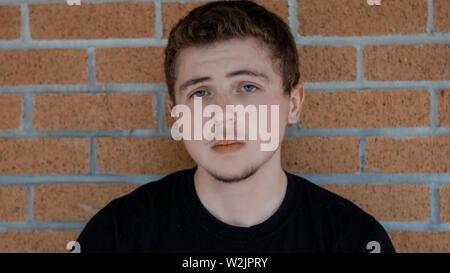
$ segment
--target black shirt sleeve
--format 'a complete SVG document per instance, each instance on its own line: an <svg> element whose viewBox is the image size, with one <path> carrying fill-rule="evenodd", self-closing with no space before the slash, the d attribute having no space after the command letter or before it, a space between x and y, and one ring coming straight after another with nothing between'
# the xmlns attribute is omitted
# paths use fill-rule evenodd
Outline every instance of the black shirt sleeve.
<svg viewBox="0 0 450 273"><path fill-rule="evenodd" d="M116 226L116 221L114 213L115 204L118 200L114 200L109 203L103 208L94 215L88 222L78 237L77 241L80 245L80 253L101 252L115 252Z"/></svg>
<svg viewBox="0 0 450 273"><path fill-rule="evenodd" d="M368 253L395 253L394 247L387 233L380 223L371 216L370 217L373 223L372 226L372 231L368 235L366 241L365 249L361 252Z"/></svg>
<svg viewBox="0 0 450 273"><path fill-rule="evenodd" d="M350 253L395 253L395 250L391 241L387 233L383 227L374 217L369 214L365 214L365 217L362 217L361 220L356 220L356 224L352 222L352 228L348 228L346 233L341 239L339 243L339 252Z"/></svg>

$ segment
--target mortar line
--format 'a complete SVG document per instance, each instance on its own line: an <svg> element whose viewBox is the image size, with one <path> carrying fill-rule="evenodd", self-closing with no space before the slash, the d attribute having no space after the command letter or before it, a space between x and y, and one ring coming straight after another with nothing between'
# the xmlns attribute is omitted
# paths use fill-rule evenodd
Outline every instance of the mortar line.
<svg viewBox="0 0 450 273"><path fill-rule="evenodd" d="M23 130L21 131L23 134L27 134L33 130L32 125L33 120L34 104L35 106L34 99L34 94L23 94Z"/></svg>
<svg viewBox="0 0 450 273"><path fill-rule="evenodd" d="M31 41L32 40L30 32L29 23L29 12L28 5L25 3L21 3L21 24L20 28L21 34L20 36L21 38L19 42L19 43Z"/></svg>
<svg viewBox="0 0 450 273"><path fill-rule="evenodd" d="M4 94L33 93L56 93L54 92L63 93L88 93L90 94L99 93L151 93L167 89L165 83L158 83L154 84L148 83L150 84L97 84L96 86L82 85L64 85L60 84L46 85L35 85L13 86L0 86L0 91Z"/></svg>
<svg viewBox="0 0 450 273"><path fill-rule="evenodd" d="M26 222L0 222L0 231L15 230L53 230L57 229L62 230L82 230L88 222L86 221L63 221L59 222L53 221L34 221L30 223ZM412 221L405 222L395 221L379 221L382 227L388 231L400 230L407 231L415 231L419 232L424 231L430 231L430 223L427 221L420 222ZM441 223L435 227L432 231L436 232L443 231L450 231L450 223Z"/></svg>
<svg viewBox="0 0 450 273"><path fill-rule="evenodd" d="M289 128L286 132L285 137L338 137L375 137L373 136L403 139L441 135L450 135L450 127L439 127L433 130L429 127L403 127L401 128L303 128L299 129L293 128ZM12 131L0 131L0 138L20 138L24 139L39 138L87 138L94 137L98 138L105 137L111 137L120 138L124 137L131 138L171 138L171 134L170 129L149 130L143 129L131 129L129 130L35 130L27 132L18 130Z"/></svg>
<svg viewBox="0 0 450 273"><path fill-rule="evenodd" d="M32 49L87 49L90 47L99 48L110 48L133 47L165 47L167 44L167 39L147 38L112 38L108 39L81 39L69 40L71 39L63 40L31 40L29 41L13 40L0 41L0 49L6 50L11 49L17 49L21 50Z"/></svg>
<svg viewBox="0 0 450 273"><path fill-rule="evenodd" d="M317 45L340 46L353 46L360 45L364 46L369 45L395 45L418 44L447 44L450 40L449 34L440 33L431 35L427 33L425 34L415 34L393 35L367 36L296 36L296 42L297 46Z"/></svg>
<svg viewBox="0 0 450 273"><path fill-rule="evenodd" d="M0 0L0 5L16 5L24 3L27 4L59 4L64 3L67 1L59 0ZM124 0L80 0L81 4L86 3L105 3L124 2ZM160 2L178 2L182 3L197 2L206 2L217 1L215 0L163 0ZM158 0L132 0L129 2L153 2Z"/></svg>
<svg viewBox="0 0 450 273"><path fill-rule="evenodd" d="M427 33L430 34L434 35L434 5L433 0L428 0L428 7L427 24Z"/></svg>
<svg viewBox="0 0 450 273"><path fill-rule="evenodd" d="M380 224L387 230L392 230L413 231L419 231L417 232L424 231L431 231L435 232L444 231L450 231L450 223L441 223L437 225L433 226L432 224L427 221L423 222L390 222L380 221Z"/></svg>
<svg viewBox="0 0 450 273"><path fill-rule="evenodd" d="M162 39L163 32L162 29L162 7L161 0L156 0L154 1L155 13L155 24L154 28L155 34L155 38L160 39Z"/></svg>
<svg viewBox="0 0 450 273"><path fill-rule="evenodd" d="M0 131L0 138L21 138L25 139L38 138L84 138L97 137L95 138L105 137L109 138L110 137L120 138L124 137L129 138L169 138L171 135L169 130L161 130L131 129L129 130L47 130L38 130L26 132L24 131Z"/></svg>
<svg viewBox="0 0 450 273"><path fill-rule="evenodd" d="M365 167L365 157L366 141L365 137L360 137L359 140L359 159L358 163L359 167L359 172L360 174L364 173Z"/></svg>
<svg viewBox="0 0 450 273"><path fill-rule="evenodd" d="M163 38L112 38L110 39L96 39L62 40L42 40L22 41L18 40L4 41L0 41L0 48L5 50L10 49L86 49L90 47L101 48L106 47L110 48L119 47L165 47L167 44L167 39ZM438 34L433 34L435 35L423 34L399 35L371 36L349 36L345 37L327 36L296 36L295 41L297 46L314 45L344 46L369 45L393 45L416 44L446 44L450 43L450 34Z"/></svg>
<svg viewBox="0 0 450 273"><path fill-rule="evenodd" d="M298 31L299 22L297 14L297 1L295 0L288 0L288 6L289 14L288 19L291 32L294 38L299 36Z"/></svg>
<svg viewBox="0 0 450 273"><path fill-rule="evenodd" d="M360 174L356 173L346 174L335 173L327 174L302 174L291 171L292 174L306 179L318 185L324 184L369 184L386 185L393 184L420 184L429 185L433 182L437 185L450 185L450 173L436 174L419 173L411 174L396 174L366 173ZM0 185L18 185L41 184L81 184L102 183L121 184L125 183L138 184L143 184L161 179L166 175L158 174L136 174L114 173L98 173L93 175L89 174L80 174L30 175L4 175L0 176Z"/></svg>
<svg viewBox="0 0 450 273"><path fill-rule="evenodd" d="M435 182L431 182L430 189L430 221L433 227L439 226L440 222L440 205L439 186Z"/></svg>
<svg viewBox="0 0 450 273"><path fill-rule="evenodd" d="M361 45L356 45L356 56L357 54L356 63L357 67L356 68L357 76L356 81L362 83L364 82L364 78L363 63L363 55L362 50L363 52L363 46Z"/></svg>
<svg viewBox="0 0 450 273"><path fill-rule="evenodd" d="M89 173L92 175L96 174L97 170L96 153L96 148L95 137L90 137L90 141L89 160Z"/></svg>
<svg viewBox="0 0 450 273"><path fill-rule="evenodd" d="M166 126L165 108L166 100L165 102L165 97L166 93L161 92L157 92L156 95L157 104L156 105L156 111L157 117L158 131L160 131L162 132L167 129Z"/></svg>
<svg viewBox="0 0 450 273"><path fill-rule="evenodd" d="M428 90L430 95L429 100L430 98L430 126L433 131L437 131L436 130L438 126L438 100L437 91L435 88L430 87Z"/></svg>
<svg viewBox="0 0 450 273"><path fill-rule="evenodd" d="M96 86L82 85L77 84L73 85L56 84L36 85L0 86L0 91L2 94L33 93L52 93L54 92L65 93L138 93L167 92L167 85L164 83L151 83L135 84L131 83L129 84L97 84ZM374 91L379 90L404 89L421 90L430 88L437 89L450 89L450 81L406 81L384 82L367 81L361 82L352 81L350 82L305 82L304 85L306 91L328 91L326 92L339 91L354 90L358 92Z"/></svg>
<svg viewBox="0 0 450 273"><path fill-rule="evenodd" d="M87 50L88 58L88 86L90 87L94 87L96 84L96 71L95 66L96 68L95 52L95 48L91 47L90 46Z"/></svg>
<svg viewBox="0 0 450 273"><path fill-rule="evenodd" d="M28 223L33 221L33 215L34 197L34 189L32 184L28 184L27 187L27 213L26 222L28 222Z"/></svg>

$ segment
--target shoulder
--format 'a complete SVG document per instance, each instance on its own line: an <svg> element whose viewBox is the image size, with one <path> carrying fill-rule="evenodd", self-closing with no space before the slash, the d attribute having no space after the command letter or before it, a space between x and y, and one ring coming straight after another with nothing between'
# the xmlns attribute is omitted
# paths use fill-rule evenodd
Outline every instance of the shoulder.
<svg viewBox="0 0 450 273"><path fill-rule="evenodd" d="M303 177L292 174L289 174L290 177L294 182L297 186L296 189L298 190L297 194L300 194L303 201L312 206L313 204L314 208L322 211L327 210L334 213L348 213L352 214L357 217L372 217L370 215L355 204L349 200L335 193L328 190L321 186L314 183Z"/></svg>
<svg viewBox="0 0 450 273"><path fill-rule="evenodd" d="M126 214L144 214L152 209L163 209L167 204L165 203L173 201L175 195L179 194L182 183L186 182L186 178L187 178L191 169L183 169L185 170L180 170L167 175L158 180L152 181L142 185L125 195L111 201L118 212L122 212Z"/></svg>
<svg viewBox="0 0 450 273"><path fill-rule="evenodd" d="M156 217L171 201L170 195L177 191L179 185L189 170L183 170L168 175L156 181L146 183L127 194L112 200L95 214L87 223L81 232L77 240L80 244L83 252L104 252L125 251L131 249L142 241L140 237L143 234L153 234L155 230L159 217ZM161 202L169 202L164 204Z"/></svg>
<svg viewBox="0 0 450 273"><path fill-rule="evenodd" d="M303 208L308 210L314 222L318 225L327 225L335 242L334 246L336 251L353 251L364 252L368 243L371 241L379 242L386 252L392 252L393 248L387 233L381 224L370 214L349 200L318 185L313 183L307 179L296 175L290 174L297 185L298 192L297 193Z"/></svg>

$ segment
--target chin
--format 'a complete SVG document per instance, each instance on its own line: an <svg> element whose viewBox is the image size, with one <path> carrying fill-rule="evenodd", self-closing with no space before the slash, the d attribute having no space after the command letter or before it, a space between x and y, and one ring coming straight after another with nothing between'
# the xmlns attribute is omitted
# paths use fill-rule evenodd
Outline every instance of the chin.
<svg viewBox="0 0 450 273"><path fill-rule="evenodd" d="M243 160L215 160L217 161L212 160L201 166L211 175L211 176L220 181L225 182L237 182L249 177L255 173L258 169L260 165L256 163L249 163L249 161Z"/></svg>

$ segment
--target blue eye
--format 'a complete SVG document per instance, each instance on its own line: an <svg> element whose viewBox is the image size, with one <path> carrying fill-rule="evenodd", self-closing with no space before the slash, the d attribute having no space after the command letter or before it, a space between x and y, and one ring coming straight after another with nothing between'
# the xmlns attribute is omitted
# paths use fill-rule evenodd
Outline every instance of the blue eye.
<svg viewBox="0 0 450 273"><path fill-rule="evenodd" d="M256 90L256 87L254 85L248 84L249 85L245 85L243 86L245 91L245 92L250 93ZM255 89L248 89L244 87L253 87Z"/></svg>
<svg viewBox="0 0 450 273"><path fill-rule="evenodd" d="M201 90L199 90L195 92L191 95L191 97L194 96L201 97L205 95L206 95L207 91Z"/></svg>

